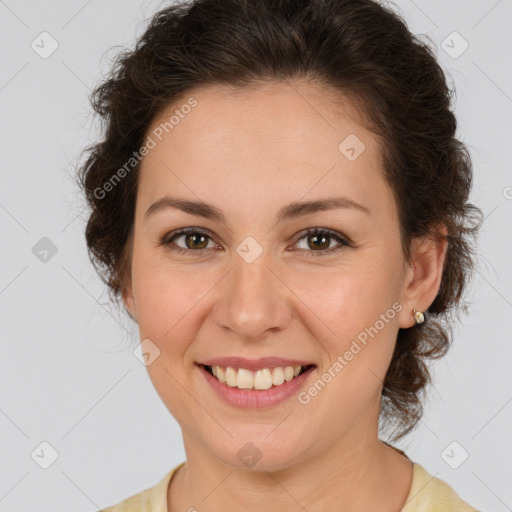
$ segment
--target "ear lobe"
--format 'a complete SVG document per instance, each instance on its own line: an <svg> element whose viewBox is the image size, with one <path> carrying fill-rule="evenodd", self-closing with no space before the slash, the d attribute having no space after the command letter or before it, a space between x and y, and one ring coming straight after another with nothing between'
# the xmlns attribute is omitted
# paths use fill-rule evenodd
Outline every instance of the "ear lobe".
<svg viewBox="0 0 512 512"><path fill-rule="evenodd" d="M411 255L413 262L410 274L410 279L405 284L404 299L405 309L405 328L412 327L415 323L412 310L426 311L435 299L439 291L443 274L444 267L448 247L447 232L446 226L444 226L426 236L412 240Z"/></svg>

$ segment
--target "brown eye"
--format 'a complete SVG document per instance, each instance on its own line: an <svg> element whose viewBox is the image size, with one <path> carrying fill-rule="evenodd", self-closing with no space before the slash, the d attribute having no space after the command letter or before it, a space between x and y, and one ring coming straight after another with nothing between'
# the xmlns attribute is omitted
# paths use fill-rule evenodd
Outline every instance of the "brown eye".
<svg viewBox="0 0 512 512"><path fill-rule="evenodd" d="M350 246L350 243L342 236L334 231L316 228L309 228L302 236L299 240L307 239L307 249L301 248L307 252L312 256L322 256L327 254L336 252L346 246ZM338 241L338 247L330 247L332 240Z"/></svg>
<svg viewBox="0 0 512 512"><path fill-rule="evenodd" d="M205 241L208 238L202 234L198 233L188 233L183 235L185 240L185 245L190 249L204 249L207 245L207 240L205 245Z"/></svg>
<svg viewBox="0 0 512 512"><path fill-rule="evenodd" d="M306 237L310 242L309 247L317 249L322 249L324 250L329 248L331 235L319 234L312 234L314 235L309 235Z"/></svg>
<svg viewBox="0 0 512 512"><path fill-rule="evenodd" d="M181 230L163 238L161 242L162 244L172 250L176 251L181 254L189 253L201 253L203 249L207 249L209 240L213 242L207 233L195 228L189 228ZM182 239L183 239L182 245L177 244L176 241Z"/></svg>
<svg viewBox="0 0 512 512"><path fill-rule="evenodd" d="M186 228L170 234L165 237L161 240L161 244L171 250L180 254L193 255L198 255L202 254L203 250L209 248L214 248L215 244L209 234L197 228ZM339 233L327 229L313 228L309 228L298 240L307 239L307 248L300 248L301 251L308 253L308 256L322 256L335 253L345 247L351 246L351 243ZM338 241L338 246L331 247L332 241ZM182 238L184 246L175 243ZM208 247L208 241L212 242L213 246Z"/></svg>

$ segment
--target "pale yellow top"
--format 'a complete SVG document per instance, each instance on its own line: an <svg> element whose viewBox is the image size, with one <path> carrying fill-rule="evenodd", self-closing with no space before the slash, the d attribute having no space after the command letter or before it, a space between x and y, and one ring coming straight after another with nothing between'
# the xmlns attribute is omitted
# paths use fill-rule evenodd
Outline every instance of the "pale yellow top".
<svg viewBox="0 0 512 512"><path fill-rule="evenodd" d="M400 512L480 512L462 500L448 484L430 474L419 464L413 462L413 474L411 487L405 505ZM167 510L167 492L172 476L186 462L183 462L167 473L156 485L130 497L115 505L100 511L101 512L172 512Z"/></svg>

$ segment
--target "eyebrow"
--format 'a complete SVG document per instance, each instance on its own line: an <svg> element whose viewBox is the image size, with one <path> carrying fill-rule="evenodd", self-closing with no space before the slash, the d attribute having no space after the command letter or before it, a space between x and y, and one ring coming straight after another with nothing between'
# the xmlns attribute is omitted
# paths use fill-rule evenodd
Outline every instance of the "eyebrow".
<svg viewBox="0 0 512 512"><path fill-rule="evenodd" d="M345 208L352 208L371 215L369 208L346 197L332 197L323 199L304 202L293 202L286 206L280 209L277 215L277 223L297 218L301 216L327 210ZM158 212L171 208L180 210L189 214L219 221L224 224L228 223L222 211L210 204L200 201L193 201L165 196L158 200L149 207L144 214L144 218L147 219Z"/></svg>

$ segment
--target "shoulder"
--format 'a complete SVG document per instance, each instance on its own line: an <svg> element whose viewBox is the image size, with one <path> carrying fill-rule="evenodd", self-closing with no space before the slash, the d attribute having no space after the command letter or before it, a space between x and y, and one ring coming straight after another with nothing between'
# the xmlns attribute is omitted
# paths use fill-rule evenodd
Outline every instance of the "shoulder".
<svg viewBox="0 0 512 512"><path fill-rule="evenodd" d="M400 512L480 512L462 500L452 487L442 480L432 475L420 464L414 463L413 468L413 477L410 491L405 504Z"/></svg>
<svg viewBox="0 0 512 512"><path fill-rule="evenodd" d="M183 462L165 474L163 478L154 486L146 489L123 500L115 505L100 510L99 512L138 512L142 511L149 512L167 512L167 490L172 477L175 473L185 462Z"/></svg>

